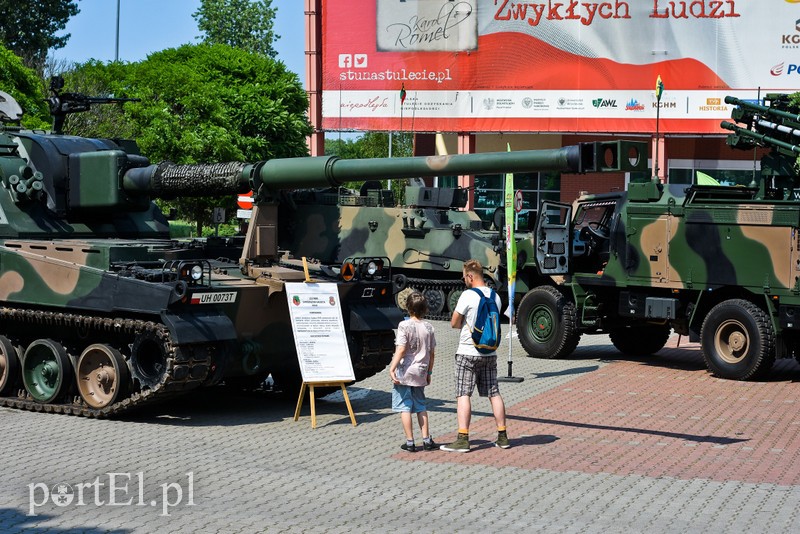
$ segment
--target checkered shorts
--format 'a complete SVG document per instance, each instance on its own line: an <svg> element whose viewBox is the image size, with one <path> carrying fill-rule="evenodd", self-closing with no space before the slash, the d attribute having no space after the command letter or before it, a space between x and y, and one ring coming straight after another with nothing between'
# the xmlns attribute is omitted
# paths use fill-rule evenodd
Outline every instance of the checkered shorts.
<svg viewBox="0 0 800 534"><path fill-rule="evenodd" d="M491 397L500 395L497 379L497 356L481 356L456 354L455 364L456 396L471 396L476 385L480 397Z"/></svg>

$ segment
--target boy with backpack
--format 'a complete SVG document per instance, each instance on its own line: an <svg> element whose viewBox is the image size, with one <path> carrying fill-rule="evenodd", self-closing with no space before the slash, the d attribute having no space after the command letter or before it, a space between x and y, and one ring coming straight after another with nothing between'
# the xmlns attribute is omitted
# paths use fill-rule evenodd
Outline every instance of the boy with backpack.
<svg viewBox="0 0 800 534"><path fill-rule="evenodd" d="M459 298L451 319L451 327L462 329L455 359L458 435L456 441L450 444L441 446L441 450L453 452L470 452L469 429L471 417L471 396L476 385L480 396L489 398L498 431L495 446L505 449L511 447L506 432L506 417L504 401L500 394L497 379L497 355L495 351L499 343L500 331L499 319L500 299L494 290L485 285L483 274L483 268L477 260L472 259L465 262L463 270L464 281L467 288Z"/></svg>

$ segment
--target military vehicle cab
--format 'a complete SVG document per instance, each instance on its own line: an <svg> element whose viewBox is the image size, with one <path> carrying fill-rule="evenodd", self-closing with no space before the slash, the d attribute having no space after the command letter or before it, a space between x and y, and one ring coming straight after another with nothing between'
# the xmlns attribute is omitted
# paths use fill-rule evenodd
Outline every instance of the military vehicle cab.
<svg viewBox="0 0 800 534"><path fill-rule="evenodd" d="M548 358L566 356L574 350L582 334L608 334L615 347L627 355L649 355L663 348L672 330L700 342L707 368L718 377L743 380L758 377L769 370L776 358L800 357L800 245L798 229L800 218L800 184L795 164L799 124L797 105L784 96L772 95L765 107L728 97L725 102L737 106L731 115L740 125L724 122L721 126L733 131L727 141L732 148L752 150L756 146L772 149L761 161L761 173L748 187L715 185L675 185L652 182L631 184L626 192L580 196L573 204L543 202L532 239L519 244L520 275L530 287L518 307L517 318L520 340L530 356Z"/></svg>

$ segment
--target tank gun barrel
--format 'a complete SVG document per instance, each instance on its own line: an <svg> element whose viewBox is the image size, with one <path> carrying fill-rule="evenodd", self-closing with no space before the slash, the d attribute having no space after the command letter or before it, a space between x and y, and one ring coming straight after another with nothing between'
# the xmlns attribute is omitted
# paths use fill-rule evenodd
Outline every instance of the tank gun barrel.
<svg viewBox="0 0 800 534"><path fill-rule="evenodd" d="M597 172L639 170L646 164L646 146L642 143L623 141L584 143L556 149L530 150L458 155L368 159L341 159L335 156L304 158L274 159L266 162L258 167L254 177L268 189L279 189L337 186L347 181L357 181L450 175L466 175L545 171L586 172Z"/></svg>
<svg viewBox="0 0 800 534"><path fill-rule="evenodd" d="M240 162L177 165L170 162L163 162L156 165L130 169L124 174L122 183L123 189L130 193L138 193L156 198L193 197L244 193L249 190L252 165Z"/></svg>
<svg viewBox="0 0 800 534"><path fill-rule="evenodd" d="M571 172L595 172L641 170L646 163L646 146L642 143L623 141L583 143L582 144L553 149L443 156L424 156L397 158L342 159L337 156L278 158L253 164L239 162L178 165L168 162L129 169L123 174L122 188L129 193L165 198L236 194L263 186L266 190L300 189L320 187L336 187L349 181L472 174L491 174L511 172L562 171Z"/></svg>

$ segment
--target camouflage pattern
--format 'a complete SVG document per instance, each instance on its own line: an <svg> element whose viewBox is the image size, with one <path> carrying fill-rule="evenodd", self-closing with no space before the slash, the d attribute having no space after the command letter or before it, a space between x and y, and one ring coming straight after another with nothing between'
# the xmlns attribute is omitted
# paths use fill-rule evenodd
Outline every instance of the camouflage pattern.
<svg viewBox="0 0 800 534"><path fill-rule="evenodd" d="M281 203L282 236L281 245L295 254L310 257L331 264L339 264L354 256L385 256L390 260L398 291L396 298L398 305L404 309L406 296L413 290L421 291L429 302L429 318L449 317L464 286L461 278L464 262L471 258L478 259L484 267L486 275L494 286L499 286L502 271L498 231L483 230L482 222L475 212L463 210L467 191L462 189L407 186L406 198L412 198L412 205L396 206L391 191L378 188L363 189L364 196L350 190L295 191L291 197L292 202Z"/></svg>
<svg viewBox="0 0 800 534"><path fill-rule="evenodd" d="M298 390L301 380L284 284L306 280L301 264L282 258L277 247L277 190L295 182L290 177L269 174L276 171L271 162L196 165L152 164L139 154L134 143L23 131L18 127L0 124L0 405L96 417L110 416L196 388L220 383L247 388L257 387L271 373L277 386L289 392ZM337 284L355 377L358 381L386 368L393 352L393 329L403 317L395 305L387 262L361 256L353 259L353 276L346 281L337 273L310 265L310 279ZM240 238L180 241L169 238L169 223L153 201L157 197L233 194L253 188L259 192L248 235ZM316 187L336 184L323 174L298 183ZM5 105L0 116L10 117L14 110ZM379 269L366 269L371 262Z"/></svg>
<svg viewBox="0 0 800 534"><path fill-rule="evenodd" d="M397 305L403 308L406 297L413 289L422 292L429 301L429 317L448 320L464 287L462 277L463 263L471 258L481 261L488 284L497 287L505 300L507 274L502 234L485 229L477 213L463 209L466 205L466 189L406 186L404 206L397 206L391 191L382 189L379 182L366 182L359 192L334 188L322 190L302 190L293 192L287 201L280 204L281 222L280 245L298 256L313 258L324 264L335 265L357 255L382 256L390 260L395 281ZM620 165L627 165L627 151L635 145L625 142L589 143L558 149L410 158L371 161L339 160L325 166L326 172L340 182L372 177L388 178L516 172L561 171L579 172L619 170ZM610 166L602 156L607 151L611 152Z"/></svg>
<svg viewBox="0 0 800 534"><path fill-rule="evenodd" d="M517 318L521 343L530 355L544 358L565 356L573 351L581 334L608 333L617 349L626 354L650 354L662 348L671 330L700 342L708 369L722 378L751 379L767 372L776 358L798 356L800 324L794 317L800 313L800 278L798 176L794 162L799 151L793 131L800 126L797 108L784 95L770 95L771 106L754 105L728 97L727 102L737 106L731 115L743 126L725 122L722 126L734 131L727 141L732 147L750 150L756 145L772 149L761 161L761 177L749 187L706 185L671 185L654 182L631 184L626 192L582 196L572 204L544 203L533 238L519 244L521 274L529 289L519 306Z"/></svg>
<svg viewBox="0 0 800 534"><path fill-rule="evenodd" d="M229 386L256 387L270 374L287 391L300 387L300 376L284 284L306 279L298 261L284 257L279 247L280 207L286 188L338 187L343 181L451 174L553 170L583 171L599 167L602 144L588 144L551 150L441 157L343 161L335 157L281 159L254 163L235 162L197 165L153 164L139 154L134 143L23 131L18 126L0 126L0 405L96 417L113 415L193 389L225 382ZM312 278L336 283L357 381L384 369L393 354L393 329L403 317L395 305L388 254L359 245L357 235L345 235L346 265L311 264ZM167 221L152 199L178 196L235 194L254 189L254 207L246 237L226 243L170 240ZM475 239L481 234L472 215L417 208L391 219L368 218L362 232L383 233L382 240L419 240L433 233L434 221L449 227L436 253L445 261L456 263L480 254L482 247L456 245L458 229ZM319 221L305 227L306 236L299 236L295 253L319 239L334 240L331 232L365 220L349 209L346 216L327 226ZM309 205L295 204L294 223L331 217ZM425 257L428 249L416 246L414 253L404 255L406 265ZM0 118L15 115L8 104L0 103ZM606 144L618 161L623 150L620 144Z"/></svg>

